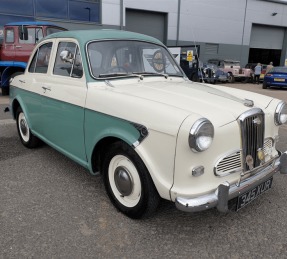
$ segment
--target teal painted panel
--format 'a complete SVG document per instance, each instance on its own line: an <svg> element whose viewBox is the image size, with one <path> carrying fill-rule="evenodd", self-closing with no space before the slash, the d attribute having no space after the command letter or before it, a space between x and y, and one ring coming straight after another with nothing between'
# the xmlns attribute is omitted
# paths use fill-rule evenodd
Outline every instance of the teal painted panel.
<svg viewBox="0 0 287 259"><path fill-rule="evenodd" d="M43 112L42 110L43 119L42 123L44 128L44 132L43 134L46 140L47 141L52 143L60 150L70 157L76 158L82 161L87 161L86 157L84 141L84 108L61 101L56 100L51 98L44 98L43 105Z"/></svg>
<svg viewBox="0 0 287 259"><path fill-rule="evenodd" d="M25 90L19 89L21 88L11 87L10 90L11 100L17 99L17 100L20 104L22 109L24 112L26 116L27 121L30 128L35 135L40 136L43 134L42 113L42 100L43 102L42 96L36 93Z"/></svg>
<svg viewBox="0 0 287 259"><path fill-rule="evenodd" d="M140 139L141 136L139 132L131 122L118 118L108 115L89 110L86 110L85 115L85 132L86 140L85 138L86 148L87 154L89 162L94 148L97 143L102 139L106 137L115 137L120 139L131 145Z"/></svg>

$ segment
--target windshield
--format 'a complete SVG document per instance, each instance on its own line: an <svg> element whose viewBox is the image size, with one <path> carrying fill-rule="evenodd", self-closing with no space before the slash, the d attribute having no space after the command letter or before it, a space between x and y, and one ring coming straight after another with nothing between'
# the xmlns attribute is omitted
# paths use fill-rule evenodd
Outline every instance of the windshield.
<svg viewBox="0 0 287 259"><path fill-rule="evenodd" d="M154 44L145 42L128 40L124 41L110 40L112 41L107 41L93 42L89 43L87 48L90 68L93 77L98 78L107 78L120 76L143 75L156 75L183 76L176 62L166 49L161 46Z"/></svg>
<svg viewBox="0 0 287 259"><path fill-rule="evenodd" d="M228 66L240 66L240 62L234 61L225 61L225 65Z"/></svg>

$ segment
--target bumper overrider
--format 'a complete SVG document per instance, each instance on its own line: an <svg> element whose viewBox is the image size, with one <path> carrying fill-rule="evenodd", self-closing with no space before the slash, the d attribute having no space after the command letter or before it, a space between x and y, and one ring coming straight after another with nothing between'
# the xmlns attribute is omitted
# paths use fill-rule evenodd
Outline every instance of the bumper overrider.
<svg viewBox="0 0 287 259"><path fill-rule="evenodd" d="M193 198L187 198L177 197L175 202L177 209L187 212L196 212L206 210L215 207L221 212L228 212L228 201L241 195L242 194L251 190L257 186L271 178L275 173L279 172L282 174L287 174L287 150L285 153L281 154L281 156L276 158L270 163L269 163L263 167L257 168L250 172L251 176L236 183L231 185L229 182L225 182L219 185L217 189L214 192Z"/></svg>

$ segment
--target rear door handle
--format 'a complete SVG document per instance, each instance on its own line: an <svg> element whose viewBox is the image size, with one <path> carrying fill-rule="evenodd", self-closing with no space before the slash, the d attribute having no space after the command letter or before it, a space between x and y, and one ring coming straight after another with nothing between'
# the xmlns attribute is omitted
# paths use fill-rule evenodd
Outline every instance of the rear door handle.
<svg viewBox="0 0 287 259"><path fill-rule="evenodd" d="M22 46L16 45L18 46L14 46L17 48L22 48Z"/></svg>

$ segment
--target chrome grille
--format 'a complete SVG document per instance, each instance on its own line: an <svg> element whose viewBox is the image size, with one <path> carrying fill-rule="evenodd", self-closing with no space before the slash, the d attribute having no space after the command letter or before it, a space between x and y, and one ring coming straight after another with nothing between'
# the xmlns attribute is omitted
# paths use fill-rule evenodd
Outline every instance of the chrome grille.
<svg viewBox="0 0 287 259"><path fill-rule="evenodd" d="M219 160L216 164L214 170L215 175L220 176L222 176L242 170L242 165L241 152L239 149L238 151L232 152L232 153L227 155L220 159Z"/></svg>
<svg viewBox="0 0 287 259"><path fill-rule="evenodd" d="M265 123L263 110L255 108L243 114L239 118L239 122L241 130L242 146L242 151L243 171L247 171L251 169L246 161L246 156L251 156L253 159L252 168L259 166L261 161L258 159L257 154L258 150L263 148L264 138L264 127Z"/></svg>

